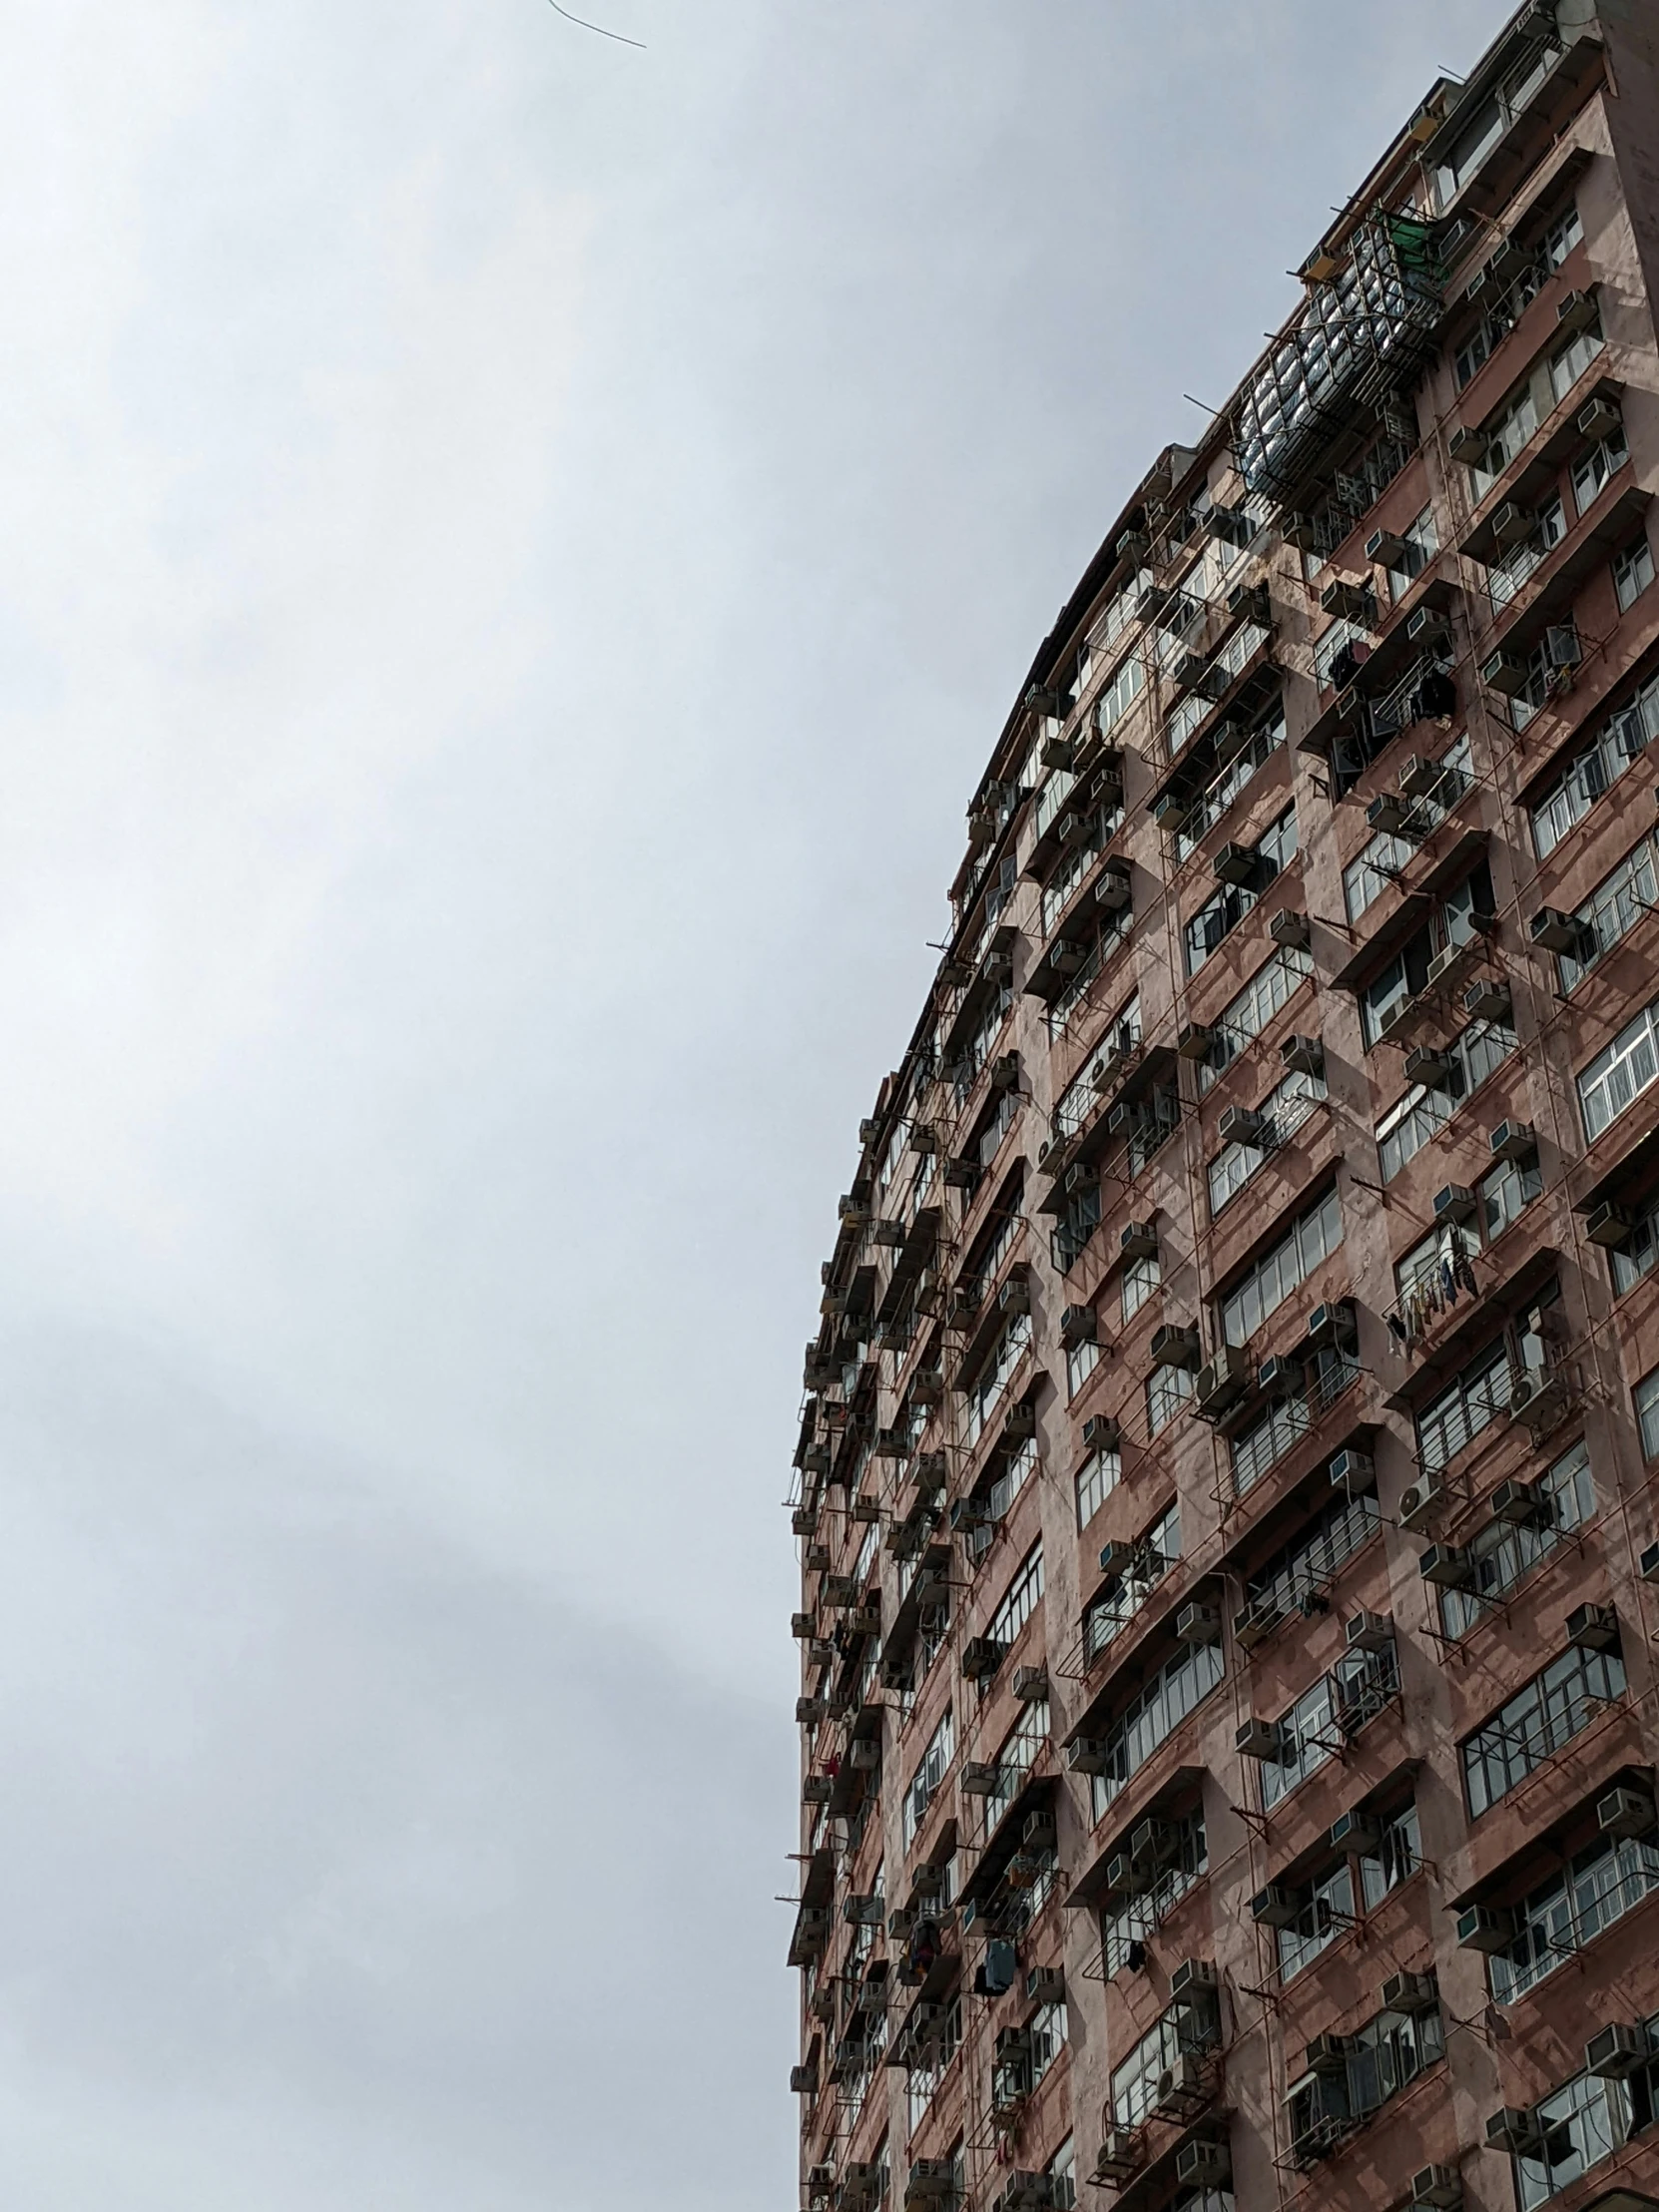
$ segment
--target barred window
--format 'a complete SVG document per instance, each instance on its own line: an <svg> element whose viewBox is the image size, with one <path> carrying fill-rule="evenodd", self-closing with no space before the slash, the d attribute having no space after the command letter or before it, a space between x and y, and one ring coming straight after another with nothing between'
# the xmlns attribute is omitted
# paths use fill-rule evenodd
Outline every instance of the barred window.
<svg viewBox="0 0 1659 2212"><path fill-rule="evenodd" d="M1531 809L1532 833L1538 856L1545 857L1659 734L1659 675L1650 679L1627 705L1615 712L1593 743L1573 761L1557 783L1548 789Z"/></svg>
<svg viewBox="0 0 1659 2212"><path fill-rule="evenodd" d="M1298 852L1297 815L1294 806L1269 827L1254 848L1258 864L1257 881L1247 885L1225 884L1185 925L1186 964L1189 975L1197 972L1243 916L1251 910Z"/></svg>
<svg viewBox="0 0 1659 2212"><path fill-rule="evenodd" d="M1207 1177L1212 1215L1218 1214L1244 1187L1263 1164L1271 1151L1299 1129L1329 1094L1324 1076L1295 1070L1284 1078L1259 1109L1268 1122L1267 1143L1230 1142L1208 1165Z"/></svg>
<svg viewBox="0 0 1659 2212"><path fill-rule="evenodd" d="M1483 1618L1490 1604L1501 1599L1556 1547L1565 1533L1594 1517L1595 1499L1586 1446L1582 1439L1554 1463L1537 1484L1550 1515L1540 1528L1493 1519L1471 1537L1467 1546L1474 1572L1474 1581L1468 1589L1446 1588L1440 1592L1440 1616L1444 1635L1457 1641Z"/></svg>
<svg viewBox="0 0 1659 2212"><path fill-rule="evenodd" d="M1623 1693L1626 1683L1622 1660L1617 1653L1589 1652L1574 1647L1533 1679L1460 1747L1470 1817L1477 1818L1588 1726L1604 1704Z"/></svg>
<svg viewBox="0 0 1659 2212"><path fill-rule="evenodd" d="M1518 1034L1506 1024L1478 1021L1469 1025L1444 1048L1453 1065L1444 1090L1417 1084L1382 1116L1376 1129L1382 1182L1390 1182L1518 1046Z"/></svg>
<svg viewBox="0 0 1659 2212"><path fill-rule="evenodd" d="M1514 1908L1517 1934L1507 1948L1488 1956L1487 1969L1492 1997L1501 2004L1514 2002L1608 1928L1659 1890L1659 1845L1651 1836L1610 1842L1598 1841L1575 1855L1565 1868L1559 1868Z"/></svg>
<svg viewBox="0 0 1659 2212"><path fill-rule="evenodd" d="M1261 1763L1263 1809L1269 1811L1334 1756L1342 1752L1352 1736L1398 1694L1398 1678L1394 1648L1391 1639L1382 1651L1346 1654L1333 1671L1313 1686L1281 1720L1282 1748L1278 1758Z"/></svg>
<svg viewBox="0 0 1659 2212"><path fill-rule="evenodd" d="M1193 1393L1194 1380L1190 1371L1183 1368L1159 1366L1152 1371L1146 1385L1148 1437L1157 1435Z"/></svg>
<svg viewBox="0 0 1659 2212"><path fill-rule="evenodd" d="M1659 903L1659 866L1655 866L1659 838L1648 832L1576 910L1575 918L1585 924L1590 936L1582 957L1569 953L1556 956L1562 990L1570 993L1593 965Z"/></svg>

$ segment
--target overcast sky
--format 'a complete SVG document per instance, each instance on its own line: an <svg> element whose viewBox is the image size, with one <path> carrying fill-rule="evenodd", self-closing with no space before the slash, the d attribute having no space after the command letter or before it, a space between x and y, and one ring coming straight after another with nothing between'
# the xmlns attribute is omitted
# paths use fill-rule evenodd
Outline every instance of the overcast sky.
<svg viewBox="0 0 1659 2212"><path fill-rule="evenodd" d="M1294 296L1290 269L1440 67L1466 68L1503 10L1471 0L581 0L644 53L572 28L536 0L0 0L0 2196L31 2212L777 2212L794 2190L787 1893L795 1838L787 1483L804 1344L859 1117L910 1032L974 781L1040 638L1146 461L1226 396Z"/></svg>

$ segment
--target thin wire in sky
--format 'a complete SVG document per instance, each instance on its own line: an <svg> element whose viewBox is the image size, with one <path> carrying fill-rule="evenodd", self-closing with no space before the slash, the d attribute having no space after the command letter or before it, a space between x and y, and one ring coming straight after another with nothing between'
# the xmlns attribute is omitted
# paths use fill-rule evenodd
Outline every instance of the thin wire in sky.
<svg viewBox="0 0 1659 2212"><path fill-rule="evenodd" d="M576 17L559 4L559 0L548 0L555 12L571 23L640 50L646 50L644 43Z"/></svg>

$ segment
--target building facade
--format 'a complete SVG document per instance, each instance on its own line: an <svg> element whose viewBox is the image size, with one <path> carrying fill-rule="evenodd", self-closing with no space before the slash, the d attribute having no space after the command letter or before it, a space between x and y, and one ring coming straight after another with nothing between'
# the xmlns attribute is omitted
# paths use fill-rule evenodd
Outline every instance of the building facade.
<svg viewBox="0 0 1659 2212"><path fill-rule="evenodd" d="M1466 83L1438 82L1307 262L1304 301L1197 448L1168 448L1137 487L1039 654L973 800L946 952L903 1058L874 1100L824 1274L797 1451L802 1737L800 2117L804 2212L1421 2206L1659 2205L1659 596L1651 499L1659 484L1659 4L1566 0L1516 15Z"/></svg>

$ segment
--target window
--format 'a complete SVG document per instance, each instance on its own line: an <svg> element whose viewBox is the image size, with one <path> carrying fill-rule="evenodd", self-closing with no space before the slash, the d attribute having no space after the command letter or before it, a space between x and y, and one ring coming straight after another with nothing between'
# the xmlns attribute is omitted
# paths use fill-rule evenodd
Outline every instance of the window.
<svg viewBox="0 0 1659 2212"><path fill-rule="evenodd" d="M1159 1366L1152 1371L1146 1385L1148 1437L1156 1436L1192 1394L1194 1386L1193 1374L1185 1368Z"/></svg>
<svg viewBox="0 0 1659 2212"><path fill-rule="evenodd" d="M1362 1369L1346 1352L1326 1347L1304 1366L1302 1391L1274 1397L1258 1418L1230 1440L1230 1455L1235 1495L1241 1497L1308 1434L1332 1403L1357 1382Z"/></svg>
<svg viewBox="0 0 1659 2212"><path fill-rule="evenodd" d="M1423 572L1438 550L1436 521L1431 507L1424 510L1401 535L1402 550L1397 567L1390 567L1387 572L1391 599L1396 602L1408 592L1412 584Z"/></svg>
<svg viewBox="0 0 1659 2212"><path fill-rule="evenodd" d="M1517 1034L1509 1025L1480 1021L1470 1024L1445 1049L1453 1065L1445 1089L1415 1085L1378 1121L1377 1138L1382 1182L1390 1182L1518 1046Z"/></svg>
<svg viewBox="0 0 1659 2212"><path fill-rule="evenodd" d="M1297 853L1297 824L1294 806L1270 826L1256 844L1257 878L1253 885L1225 884L1185 925L1187 971L1194 974L1214 952L1239 920L1254 907L1262 895Z"/></svg>
<svg viewBox="0 0 1659 2212"><path fill-rule="evenodd" d="M1558 495L1541 506L1529 535L1487 566L1486 592L1493 611L1500 611L1510 604L1568 532L1563 505Z"/></svg>
<svg viewBox="0 0 1659 2212"><path fill-rule="evenodd" d="M1475 1186L1475 1220L1465 1224L1442 1223L1403 1255L1394 1270L1398 1305L1387 1321L1392 1336L1407 1346L1425 1333L1436 1313L1446 1304L1454 1304L1459 1290L1478 1295L1468 1257L1503 1233L1542 1191L1542 1173L1535 1154L1522 1161L1503 1161Z"/></svg>
<svg viewBox="0 0 1659 2212"><path fill-rule="evenodd" d="M1558 782L1547 790L1531 809L1532 833L1538 855L1544 858L1659 734L1659 675L1649 680L1626 706L1616 712L1588 750L1576 758Z"/></svg>
<svg viewBox="0 0 1659 2212"><path fill-rule="evenodd" d="M1178 1506L1172 1506L1147 1532L1137 1547L1139 1556L1130 1571L1114 1576L1085 1611L1083 1622L1083 1663L1087 1669L1141 1612L1165 1576L1181 1555L1181 1526Z"/></svg>
<svg viewBox="0 0 1659 2212"><path fill-rule="evenodd" d="M1157 2102L1159 2080L1164 2073L1178 2066L1183 2054L1201 2052L1214 2046L1220 2039L1219 2009L1212 1994L1204 2001L1172 2005L1111 2075L1111 2103L1113 2126L1128 2130L1140 2126Z"/></svg>
<svg viewBox="0 0 1659 2212"><path fill-rule="evenodd" d="M1139 655L1131 652L1102 691L1096 705L1096 721L1102 736L1108 735L1123 719L1142 690L1144 679Z"/></svg>
<svg viewBox="0 0 1659 2212"><path fill-rule="evenodd" d="M1439 950L1470 943L1495 907L1489 868L1482 860L1464 879L1438 900L1428 919L1395 958L1382 967L1359 993L1363 1029L1368 1050L1380 1041L1387 1017L1426 986L1429 963Z"/></svg>
<svg viewBox="0 0 1659 2212"><path fill-rule="evenodd" d="M1462 1638L1484 1615L1489 1605L1500 1600L1558 1545L1562 1534L1589 1521L1596 1507L1586 1445L1580 1440L1547 1471L1537 1484L1549 1507L1549 1519L1539 1528L1492 1520L1476 1532L1467 1545L1475 1577L1469 1589L1445 1588L1439 1594L1442 1632L1453 1641Z"/></svg>
<svg viewBox="0 0 1659 2212"><path fill-rule="evenodd" d="M1514 1378L1543 1372L1547 1365L1546 1318L1560 1297L1559 1284L1552 1281L1534 1302L1508 1322L1503 1334L1471 1360L1447 1386L1418 1411L1415 1421L1419 1464L1424 1474L1438 1473L1508 1406Z"/></svg>
<svg viewBox="0 0 1659 2212"><path fill-rule="evenodd" d="M1127 1324L1161 1284L1161 1260L1158 1252L1135 1259L1124 1266L1121 1277L1122 1319Z"/></svg>
<svg viewBox="0 0 1659 2212"><path fill-rule="evenodd" d="M1079 1531L1085 1529L1108 1495L1116 1486L1121 1474L1121 1455L1119 1451L1102 1448L1092 1453L1076 1476L1077 1519Z"/></svg>
<svg viewBox="0 0 1659 2212"><path fill-rule="evenodd" d="M1076 2204L1075 2159L1074 2140L1069 2135L1048 2164L1047 2171L1052 2178L1050 2200L1056 2212L1072 2212Z"/></svg>
<svg viewBox="0 0 1659 2212"><path fill-rule="evenodd" d="M1382 2013L1356 2033L1342 2071L1306 2074L1293 2087L1287 2100L1293 2159L1311 2161L1354 2130L1445 2053L1443 2025L1438 2010L1421 2015Z"/></svg>
<svg viewBox="0 0 1659 2212"><path fill-rule="evenodd" d="M1588 1726L1605 1703L1622 1694L1627 1683L1619 1654L1582 1651L1574 1647L1545 1669L1460 1746L1470 1817L1476 1819Z"/></svg>
<svg viewBox="0 0 1659 2212"><path fill-rule="evenodd" d="M1383 831L1377 833L1343 871L1345 903L1350 921L1357 921L1412 861L1420 847L1420 841ZM1414 803L1428 830L1437 827L1470 788L1470 746L1466 733L1441 758L1445 773L1431 795Z"/></svg>
<svg viewBox="0 0 1659 2212"><path fill-rule="evenodd" d="M1100 1364L1100 1346L1092 1337L1087 1344L1068 1345L1066 1349L1066 1397L1068 1402L1073 1399Z"/></svg>
<svg viewBox="0 0 1659 2212"><path fill-rule="evenodd" d="M1580 517L1589 509L1609 481L1629 461L1629 449L1622 424L1575 461L1572 472L1572 480L1575 508Z"/></svg>
<svg viewBox="0 0 1659 2212"><path fill-rule="evenodd" d="M1200 803L1174 838L1177 864L1183 864L1214 826L1218 823L1277 749L1286 743L1287 731L1282 705L1276 705L1254 732L1247 745L1207 788Z"/></svg>
<svg viewBox="0 0 1659 2212"><path fill-rule="evenodd" d="M1642 1382L1633 1393L1644 1457L1650 1459L1659 1458L1659 1371L1655 1371Z"/></svg>
<svg viewBox="0 0 1659 2212"><path fill-rule="evenodd" d="M1143 1943L1174 1908L1208 1873L1207 1841L1201 1811L1173 1825L1177 1841L1168 1863L1153 1877L1148 1887L1101 1914L1103 1971L1108 1979L1129 1965L1132 1945Z"/></svg>
<svg viewBox="0 0 1659 2212"><path fill-rule="evenodd" d="M1516 733L1524 731L1536 714L1574 682L1575 673L1583 658L1583 647L1571 618L1547 630L1526 657L1523 686L1507 698L1508 719Z"/></svg>
<svg viewBox="0 0 1659 2212"><path fill-rule="evenodd" d="M1328 1509L1306 1530L1246 1580L1247 1608L1289 1612L1324 1594L1346 1563L1381 1526L1380 1508L1375 1497L1366 1494Z"/></svg>
<svg viewBox="0 0 1659 2212"><path fill-rule="evenodd" d="M1232 1346L1244 1346L1255 1332L1342 1241L1342 1217L1337 1192L1333 1189L1295 1224L1287 1237L1251 1268L1233 1291L1222 1299L1220 1310L1224 1342Z"/></svg>
<svg viewBox="0 0 1659 2212"><path fill-rule="evenodd" d="M1643 1009L1578 1078L1579 1099L1587 1140L1593 1142L1659 1075L1659 1001Z"/></svg>
<svg viewBox="0 0 1659 2212"><path fill-rule="evenodd" d="M1640 595L1654 582L1655 564L1650 540L1644 535L1613 561L1613 574L1618 605L1622 612L1628 612Z"/></svg>
<svg viewBox="0 0 1659 2212"><path fill-rule="evenodd" d="M908 2125L912 2135L920 2124L960 2045L962 2026L962 2000L959 1994L949 2004L937 2042L931 2046L927 2058L911 2067L908 2074ZM954 2162L960 2159L960 2145L952 2154Z"/></svg>
<svg viewBox="0 0 1659 2212"><path fill-rule="evenodd" d="M1385 1896L1411 1878L1422 1863L1420 1837L1416 1808L1414 1802L1382 1823L1376 1851L1360 1857L1364 1909L1371 1912Z"/></svg>
<svg viewBox="0 0 1659 2212"><path fill-rule="evenodd" d="M1120 1791L1205 1697L1224 1679L1223 1651L1220 1645L1201 1644L1185 1648L1169 1660L1147 1683L1108 1730L1104 1741L1105 1771L1092 1776L1092 1817L1097 1824Z"/></svg>
<svg viewBox="0 0 1659 2212"><path fill-rule="evenodd" d="M1295 1071L1282 1081L1259 1108L1268 1123L1265 1143L1231 1142L1210 1162L1207 1173L1212 1216L1218 1214L1239 1192L1262 1165L1271 1150L1286 1142L1328 1096L1324 1076Z"/></svg>
<svg viewBox="0 0 1659 2212"><path fill-rule="evenodd" d="M1039 1540L1022 1563L985 1631L987 1638L1005 1649L1011 1648L1042 1596L1044 1584L1042 1547Z"/></svg>
<svg viewBox="0 0 1659 2212"><path fill-rule="evenodd" d="M1505 469L1530 440L1538 426L1538 413L1532 385L1528 384L1495 419L1485 425L1485 443L1483 459L1471 467L1473 501L1478 505Z"/></svg>
<svg viewBox="0 0 1659 2212"><path fill-rule="evenodd" d="M1629 1235L1623 1245L1610 1250L1608 1256L1615 1295L1620 1297L1651 1272L1659 1255L1659 1200L1650 1200L1645 1210L1635 1220Z"/></svg>
<svg viewBox="0 0 1659 2212"><path fill-rule="evenodd" d="M1574 1856L1514 1908L1518 1931L1512 1944L1487 1958L1490 1992L1498 2003L1513 2003L1618 1920L1659 1890L1659 1845L1650 1837L1610 1842L1598 1841Z"/></svg>
<svg viewBox="0 0 1659 2212"><path fill-rule="evenodd" d="M1586 958L1570 954L1558 955L1557 963L1562 991L1569 992L1603 953L1623 938L1659 901L1659 874L1654 853L1659 837L1645 835L1576 911L1576 918L1585 923L1592 935Z"/></svg>
<svg viewBox="0 0 1659 2212"><path fill-rule="evenodd" d="M1514 2159L1517 2196L1523 2212L1531 2212L1617 2148L1623 2136L1626 2092L1624 2085L1585 2074L1543 2100L1534 2109L1544 2139L1538 2154Z"/></svg>
<svg viewBox="0 0 1659 2212"><path fill-rule="evenodd" d="M982 1799L982 1835L988 1838L1015 1799L1050 1734L1050 1710L1046 1698L1027 1705L997 1755L998 1780L996 1790Z"/></svg>
<svg viewBox="0 0 1659 2212"><path fill-rule="evenodd" d="M906 1851L911 1848L933 1797L942 1782L954 1755L953 1713L947 1709L926 1748L905 1793L902 1811L903 1844Z"/></svg>
<svg viewBox="0 0 1659 2212"><path fill-rule="evenodd" d="M1312 953L1295 947L1278 948L1224 1010L1213 1034L1210 1057L1200 1064L1200 1091L1207 1091L1238 1055L1256 1038L1313 972Z"/></svg>
<svg viewBox="0 0 1659 2212"><path fill-rule="evenodd" d="M1299 1915L1293 1925L1276 1930L1280 1979L1287 1982L1356 1923L1352 1870L1346 1858L1334 1870L1298 1890Z"/></svg>
<svg viewBox="0 0 1659 2212"><path fill-rule="evenodd" d="M1391 1640L1382 1651L1348 1654L1301 1698L1280 1723L1282 1747L1278 1758L1261 1763L1263 1811L1270 1811L1293 1790L1346 1747L1349 1740L1398 1694L1398 1680L1394 1650Z"/></svg>
<svg viewBox="0 0 1659 2212"><path fill-rule="evenodd" d="M1561 47L1553 40L1526 49L1525 57L1475 111L1452 145L1440 159L1434 173L1433 186L1436 210L1442 214L1479 170L1484 161L1560 59Z"/></svg>
<svg viewBox="0 0 1659 2212"><path fill-rule="evenodd" d="M1135 1051L1142 1041L1138 994L1130 999L1106 1026L1087 1064L1064 1091L1052 1115L1051 1126L1055 1138L1068 1141L1085 1126L1103 1091L1111 1083L1113 1066Z"/></svg>
<svg viewBox="0 0 1659 2212"><path fill-rule="evenodd" d="M966 1392L966 1441L971 1446L979 1437L998 1406L1031 1341L1032 1327L1029 1312L1011 1316Z"/></svg>
<svg viewBox="0 0 1659 2212"><path fill-rule="evenodd" d="M1562 402L1591 363L1604 348L1605 341L1598 319L1589 328L1575 334L1571 340L1552 357L1549 366L1551 392L1555 404Z"/></svg>

